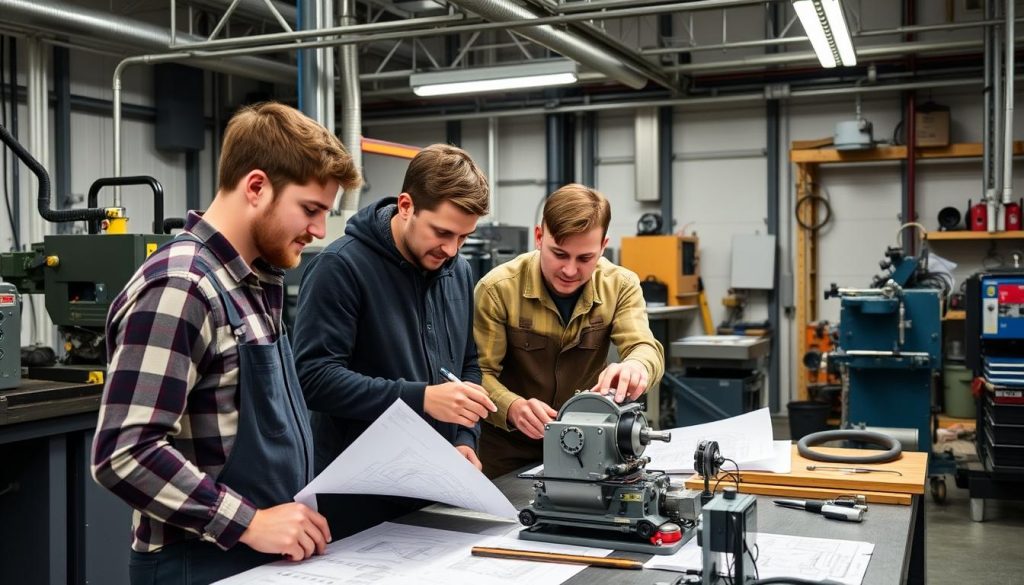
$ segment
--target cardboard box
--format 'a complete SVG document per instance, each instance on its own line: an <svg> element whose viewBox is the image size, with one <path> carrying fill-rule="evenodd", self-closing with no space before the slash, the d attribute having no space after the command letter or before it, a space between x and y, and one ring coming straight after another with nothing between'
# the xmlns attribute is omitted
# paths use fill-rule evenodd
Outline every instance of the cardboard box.
<svg viewBox="0 0 1024 585"><path fill-rule="evenodd" d="M915 139L917 147L941 147L950 145L949 125L950 121L950 111L948 107L928 102L917 109L915 117Z"/></svg>

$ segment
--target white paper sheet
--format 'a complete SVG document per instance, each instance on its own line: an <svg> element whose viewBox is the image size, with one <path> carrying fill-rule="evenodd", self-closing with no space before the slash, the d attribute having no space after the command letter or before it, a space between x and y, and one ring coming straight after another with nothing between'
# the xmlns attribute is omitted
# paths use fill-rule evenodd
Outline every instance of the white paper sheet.
<svg viewBox="0 0 1024 585"><path fill-rule="evenodd" d="M431 500L507 518L517 518L517 511L508 499L479 471L405 403L399 399L318 476L296 495L294 499L316 509L316 493L337 493L405 496Z"/></svg>
<svg viewBox="0 0 1024 585"><path fill-rule="evenodd" d="M748 463L770 460L776 456L776 447L773 441L773 434L768 407L759 410L722 420L704 424L670 429L671 441L667 443L661 442L651 442L643 455L651 457L652 461L647 467L652 470L663 470L672 473L680 473L693 472L694 452L699 442L706 439L717 441L722 456L734 460L743 470Z"/></svg>
<svg viewBox="0 0 1024 585"><path fill-rule="evenodd" d="M758 533L756 537L757 551L757 572L760 579L776 577L797 577L810 580L831 580L848 585L861 585L874 548L873 544L865 542ZM701 551L694 538L673 555L655 556L645 563L646 568L683 572L687 570L699 570L703 567ZM723 563L719 566L727 567L729 563Z"/></svg>
<svg viewBox="0 0 1024 585"><path fill-rule="evenodd" d="M485 546L600 556L610 554L610 550L524 541L506 537L483 537L479 535L391 523L384 523L329 545L326 554L299 563L280 561L259 567L221 581L215 585L395 585L413 583L427 583L431 584L468 583L487 585L557 585L583 570L585 566L475 557L469 552L472 546Z"/></svg>

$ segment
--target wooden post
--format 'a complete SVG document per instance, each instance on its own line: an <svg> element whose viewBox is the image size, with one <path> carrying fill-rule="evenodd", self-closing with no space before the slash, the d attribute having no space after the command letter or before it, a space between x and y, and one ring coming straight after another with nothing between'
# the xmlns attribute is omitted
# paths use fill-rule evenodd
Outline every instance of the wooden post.
<svg viewBox="0 0 1024 585"><path fill-rule="evenodd" d="M796 276L796 351L793 357L796 365L796 378L797 400L808 400L807 373L803 363L803 355L807 352L806 333L806 325L817 319L818 295L817 278L818 274L817 249L817 233L798 225L796 243L797 263ZM797 201L800 202L804 197L817 195L819 191L816 179L817 171L817 163L797 163ZM811 200L798 205L796 212L802 225L814 225L817 221L816 201Z"/></svg>

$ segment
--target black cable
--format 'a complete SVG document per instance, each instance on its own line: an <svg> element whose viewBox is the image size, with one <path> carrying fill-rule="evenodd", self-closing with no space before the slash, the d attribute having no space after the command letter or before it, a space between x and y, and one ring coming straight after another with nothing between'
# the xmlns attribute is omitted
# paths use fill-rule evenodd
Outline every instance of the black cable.
<svg viewBox="0 0 1024 585"><path fill-rule="evenodd" d="M811 193L798 198L794 206L795 218L800 227L809 231L816 232L826 225L831 220L832 214L832 209L829 200L825 197ZM800 212L801 206L808 202L820 202L825 212L824 218L816 224L812 225L807 224L801 219Z"/></svg>

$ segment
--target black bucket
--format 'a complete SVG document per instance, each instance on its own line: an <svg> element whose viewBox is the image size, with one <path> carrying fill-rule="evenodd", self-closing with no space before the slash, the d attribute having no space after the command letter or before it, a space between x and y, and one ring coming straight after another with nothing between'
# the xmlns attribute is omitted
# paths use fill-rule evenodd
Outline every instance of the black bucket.
<svg viewBox="0 0 1024 585"><path fill-rule="evenodd" d="M791 440L796 441L809 434L830 429L827 422L831 407L829 403L815 401L796 401L788 403L789 424Z"/></svg>

